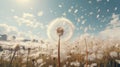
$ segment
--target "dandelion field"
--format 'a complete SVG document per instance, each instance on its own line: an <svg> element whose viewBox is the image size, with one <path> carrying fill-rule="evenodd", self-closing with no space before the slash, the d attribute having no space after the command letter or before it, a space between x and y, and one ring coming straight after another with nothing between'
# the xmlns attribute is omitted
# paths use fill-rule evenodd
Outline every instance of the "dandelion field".
<svg viewBox="0 0 120 67"><path fill-rule="evenodd" d="M0 45L1 45L0 50L0 66L3 67L57 67L58 63L57 54L57 45L56 43L46 42L2 42L1 40ZM96 67L94 66L101 67L119 67L120 63L120 42L119 40L115 40L109 39L103 40L99 38L87 37L87 40L86 40L88 47L88 67ZM69 43L71 42L65 42L61 44L61 67L84 67L86 63L86 59L85 42L83 37L79 37L76 41ZM14 52L16 48L16 53L11 64L10 63L12 57L14 53Z"/></svg>

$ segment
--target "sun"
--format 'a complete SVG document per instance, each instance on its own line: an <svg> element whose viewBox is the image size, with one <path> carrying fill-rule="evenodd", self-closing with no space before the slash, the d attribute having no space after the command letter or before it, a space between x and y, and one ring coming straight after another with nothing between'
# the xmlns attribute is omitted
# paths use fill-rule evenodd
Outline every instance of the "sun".
<svg viewBox="0 0 120 67"><path fill-rule="evenodd" d="M13 0L13 2L22 7L27 7L31 5L31 7L34 3L34 0Z"/></svg>
<svg viewBox="0 0 120 67"><path fill-rule="evenodd" d="M17 0L18 3L26 3L30 2L30 0Z"/></svg>
<svg viewBox="0 0 120 67"><path fill-rule="evenodd" d="M16 0L16 4L17 3L21 5L27 5L31 4L33 0Z"/></svg>

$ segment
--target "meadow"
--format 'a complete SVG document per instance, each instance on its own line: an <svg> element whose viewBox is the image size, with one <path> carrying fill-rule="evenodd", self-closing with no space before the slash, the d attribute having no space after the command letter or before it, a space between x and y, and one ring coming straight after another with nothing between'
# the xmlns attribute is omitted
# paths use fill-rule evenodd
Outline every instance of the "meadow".
<svg viewBox="0 0 120 67"><path fill-rule="evenodd" d="M73 42L67 42L61 43L61 54L60 52L61 60L61 67L120 67L120 41L116 39L103 39L105 40L95 37L89 37L86 39L86 43L85 43L84 38L80 37ZM12 41L0 41L0 67L56 67L58 66L57 51L57 43L50 42L48 41L30 42ZM86 45L87 43L87 52L86 49ZM86 66L86 62L88 62L87 64ZM88 55L88 56L86 55L87 53Z"/></svg>

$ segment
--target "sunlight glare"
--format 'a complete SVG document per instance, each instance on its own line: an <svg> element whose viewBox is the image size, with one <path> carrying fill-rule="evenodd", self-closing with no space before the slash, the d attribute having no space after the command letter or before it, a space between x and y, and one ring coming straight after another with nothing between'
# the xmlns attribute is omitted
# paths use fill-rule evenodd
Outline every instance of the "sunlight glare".
<svg viewBox="0 0 120 67"><path fill-rule="evenodd" d="M22 4L26 4L30 3L30 0L17 0L18 3Z"/></svg>
<svg viewBox="0 0 120 67"><path fill-rule="evenodd" d="M16 3L19 7L26 7L24 8L28 7L33 6L35 1L33 0L13 0L15 4Z"/></svg>

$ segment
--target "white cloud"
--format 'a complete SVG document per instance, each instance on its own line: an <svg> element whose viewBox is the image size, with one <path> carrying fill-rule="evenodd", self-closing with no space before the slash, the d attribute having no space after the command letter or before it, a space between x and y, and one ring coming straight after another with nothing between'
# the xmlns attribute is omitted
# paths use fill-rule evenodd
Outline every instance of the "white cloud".
<svg viewBox="0 0 120 67"><path fill-rule="evenodd" d="M25 32L22 32L18 35L28 39L39 39L39 36L36 35L31 32L33 31L29 31Z"/></svg>
<svg viewBox="0 0 120 67"><path fill-rule="evenodd" d="M33 18L35 16L33 14L27 13L23 13L23 18Z"/></svg>
<svg viewBox="0 0 120 67"><path fill-rule="evenodd" d="M40 39L39 35L35 34L34 35L32 31L28 31L22 32L24 31L19 31L16 36L17 37L16 40L17 40L30 39L30 40L35 39L39 40Z"/></svg>
<svg viewBox="0 0 120 67"><path fill-rule="evenodd" d="M10 26L6 24L0 24L0 34L8 34L13 33L11 34L16 34L17 28L12 26Z"/></svg>
<svg viewBox="0 0 120 67"><path fill-rule="evenodd" d="M120 15L113 14L112 17L112 19L108 25L105 29L106 30L101 31L100 34L101 35L105 37L115 38L116 39L120 39L119 35L120 37L120 18L119 20L120 16Z"/></svg>
<svg viewBox="0 0 120 67"><path fill-rule="evenodd" d="M43 16L43 11L39 11L41 12L38 12L38 16Z"/></svg>
<svg viewBox="0 0 120 67"><path fill-rule="evenodd" d="M37 28L38 27L43 28L44 27L42 23L38 22L33 14L28 13L24 13L21 17L17 16L14 16L14 18L17 22L19 25L20 27L22 24L32 28Z"/></svg>
<svg viewBox="0 0 120 67"><path fill-rule="evenodd" d="M15 10L13 9L11 9L11 12L15 12Z"/></svg>
<svg viewBox="0 0 120 67"><path fill-rule="evenodd" d="M109 24L112 26L117 27L115 26L120 26L120 21L119 17L120 15L113 14L112 17L112 19Z"/></svg>
<svg viewBox="0 0 120 67"><path fill-rule="evenodd" d="M36 35L31 32L33 31L27 31L29 32L24 31L26 32L22 31L20 31L16 28L18 27L8 25L6 24L0 24L0 34L7 34L8 36L8 40L11 40L12 38L12 36L16 36L16 40L22 40L26 38L31 39L38 39L40 38Z"/></svg>
<svg viewBox="0 0 120 67"><path fill-rule="evenodd" d="M0 24L0 34L4 34L8 35L8 39L9 41L12 37L13 36L17 36L19 32L17 28L16 27L5 24Z"/></svg>

